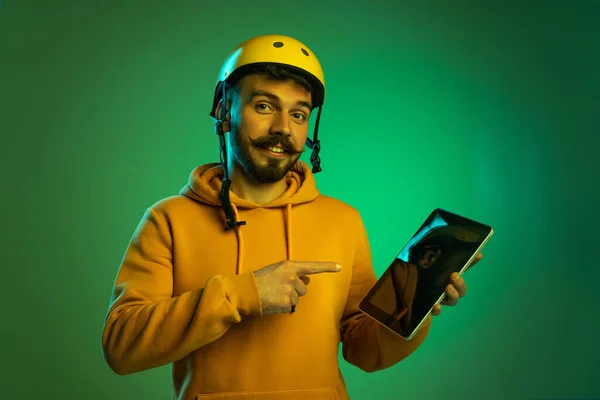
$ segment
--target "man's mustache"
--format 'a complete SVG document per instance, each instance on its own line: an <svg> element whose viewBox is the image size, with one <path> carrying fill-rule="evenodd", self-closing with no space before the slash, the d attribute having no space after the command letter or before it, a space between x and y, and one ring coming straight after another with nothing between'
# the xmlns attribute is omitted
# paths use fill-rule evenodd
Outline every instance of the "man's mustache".
<svg viewBox="0 0 600 400"><path fill-rule="evenodd" d="M304 150L300 151L297 151L288 139L284 136L278 135L270 136L260 138L255 140L251 139L250 140L255 146L264 147L273 147L279 145L283 148L285 152L293 155L300 154L304 152Z"/></svg>

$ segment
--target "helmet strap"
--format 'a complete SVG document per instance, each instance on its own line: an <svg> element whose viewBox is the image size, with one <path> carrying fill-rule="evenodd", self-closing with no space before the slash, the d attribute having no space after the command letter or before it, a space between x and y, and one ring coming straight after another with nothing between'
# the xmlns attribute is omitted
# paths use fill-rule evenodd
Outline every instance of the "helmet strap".
<svg viewBox="0 0 600 400"><path fill-rule="evenodd" d="M315 125L313 140L307 138L306 143L308 147L312 149L311 157L310 158L312 166L312 172L317 173L322 171L322 168L320 166L321 158L320 160L319 153L321 148L320 146L320 142L318 139L318 131L320 120L322 105L320 105L318 110Z"/></svg>
<svg viewBox="0 0 600 400"><path fill-rule="evenodd" d="M222 187L220 193L221 204L227 220L227 228L234 229L238 226L243 225L247 225L245 221L237 222L236 217L230 202L230 189L231 181L228 176L228 163L226 146L225 133L223 128L223 124L226 120L227 113L228 111L226 105L226 84L223 84L223 91L220 118L215 125L215 133L219 136L220 146L220 159L223 170L223 174Z"/></svg>

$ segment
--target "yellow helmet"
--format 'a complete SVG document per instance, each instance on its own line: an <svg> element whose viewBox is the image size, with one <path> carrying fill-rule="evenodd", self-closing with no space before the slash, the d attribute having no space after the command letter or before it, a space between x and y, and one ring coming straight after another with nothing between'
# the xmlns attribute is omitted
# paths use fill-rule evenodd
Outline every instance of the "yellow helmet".
<svg viewBox="0 0 600 400"><path fill-rule="evenodd" d="M319 107L324 103L325 82L322 68L316 56L308 47L296 39L282 35L265 35L252 38L238 45L222 66L216 87L212 109L210 114L214 119L217 106L222 96L223 90L222 86L224 82L231 84L238 80L253 67L263 64L276 64L285 66L304 76L313 87L312 99L314 108Z"/></svg>

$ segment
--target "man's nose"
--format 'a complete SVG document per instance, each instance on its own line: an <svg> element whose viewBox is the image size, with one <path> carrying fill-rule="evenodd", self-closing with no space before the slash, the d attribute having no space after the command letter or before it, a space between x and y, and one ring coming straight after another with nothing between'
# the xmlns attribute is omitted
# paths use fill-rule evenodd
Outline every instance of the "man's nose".
<svg viewBox="0 0 600 400"><path fill-rule="evenodd" d="M271 134L278 134L287 136L291 136L292 132L289 117L286 113L280 112L277 113L271 126Z"/></svg>

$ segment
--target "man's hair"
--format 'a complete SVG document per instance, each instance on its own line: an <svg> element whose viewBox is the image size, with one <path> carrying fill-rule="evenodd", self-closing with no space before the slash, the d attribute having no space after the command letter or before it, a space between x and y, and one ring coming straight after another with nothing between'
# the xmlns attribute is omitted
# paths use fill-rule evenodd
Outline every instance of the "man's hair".
<svg viewBox="0 0 600 400"><path fill-rule="evenodd" d="M312 94L313 90L312 86L303 74L298 72L292 68L277 64L269 63L265 63L254 66L250 68L241 76L233 82L229 83L226 93L226 99L230 101L233 93L239 93L240 85L244 78L250 75L260 74L265 75L270 79L283 81L290 79L305 88L308 92Z"/></svg>

